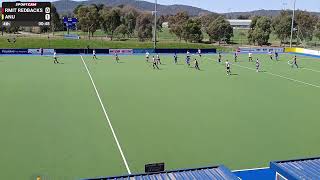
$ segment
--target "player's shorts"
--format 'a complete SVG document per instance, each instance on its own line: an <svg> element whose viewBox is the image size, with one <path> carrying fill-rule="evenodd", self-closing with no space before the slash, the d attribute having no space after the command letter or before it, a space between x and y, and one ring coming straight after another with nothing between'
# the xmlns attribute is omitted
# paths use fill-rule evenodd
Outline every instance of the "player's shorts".
<svg viewBox="0 0 320 180"><path fill-rule="evenodd" d="M227 70L230 70L230 67L227 67Z"/></svg>

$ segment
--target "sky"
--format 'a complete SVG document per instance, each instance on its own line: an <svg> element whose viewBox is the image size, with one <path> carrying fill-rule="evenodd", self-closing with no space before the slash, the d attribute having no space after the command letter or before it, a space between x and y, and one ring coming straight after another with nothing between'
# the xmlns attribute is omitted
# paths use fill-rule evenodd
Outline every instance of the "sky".
<svg viewBox="0 0 320 180"><path fill-rule="evenodd" d="M222 13L227 12L246 11L250 11L254 10L265 9L269 10L270 9L274 10L285 9L293 9L293 0L173 0L158 0L158 3L167 5L178 4L189 5L209 10L215 12ZM297 9L312 11L320 12L320 0L295 0L297 1L296 5ZM54 0L29 0L32 1L56 1ZM154 0L145 0L150 2L154 2ZM77 1L84 1L82 0L74 0ZM10 0L4 0L9 2Z"/></svg>

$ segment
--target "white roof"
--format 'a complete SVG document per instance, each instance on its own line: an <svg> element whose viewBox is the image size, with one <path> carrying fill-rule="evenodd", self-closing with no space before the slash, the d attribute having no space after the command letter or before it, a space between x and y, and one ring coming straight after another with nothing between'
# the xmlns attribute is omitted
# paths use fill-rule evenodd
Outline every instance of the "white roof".
<svg viewBox="0 0 320 180"><path fill-rule="evenodd" d="M228 19L228 21L229 21L231 26L250 26L250 25L252 21L253 20L246 20L232 19Z"/></svg>

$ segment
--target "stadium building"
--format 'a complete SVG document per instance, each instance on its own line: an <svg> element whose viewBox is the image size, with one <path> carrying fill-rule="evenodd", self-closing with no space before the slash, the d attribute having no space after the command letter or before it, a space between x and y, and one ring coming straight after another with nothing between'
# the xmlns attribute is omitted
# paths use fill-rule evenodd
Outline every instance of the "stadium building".
<svg viewBox="0 0 320 180"><path fill-rule="evenodd" d="M232 19L228 19L229 22L231 26L235 29L249 29L250 27L250 23L251 25L252 20L246 20Z"/></svg>

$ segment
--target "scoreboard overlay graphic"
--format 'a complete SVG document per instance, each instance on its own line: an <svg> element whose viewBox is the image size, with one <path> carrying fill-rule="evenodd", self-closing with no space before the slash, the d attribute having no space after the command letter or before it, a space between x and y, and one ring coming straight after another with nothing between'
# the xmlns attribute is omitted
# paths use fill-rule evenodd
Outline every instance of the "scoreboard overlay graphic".
<svg viewBox="0 0 320 180"><path fill-rule="evenodd" d="M2 13L2 25L6 27L15 26L50 26L51 22L51 3L49 2L3 2L1 11Z"/></svg>

